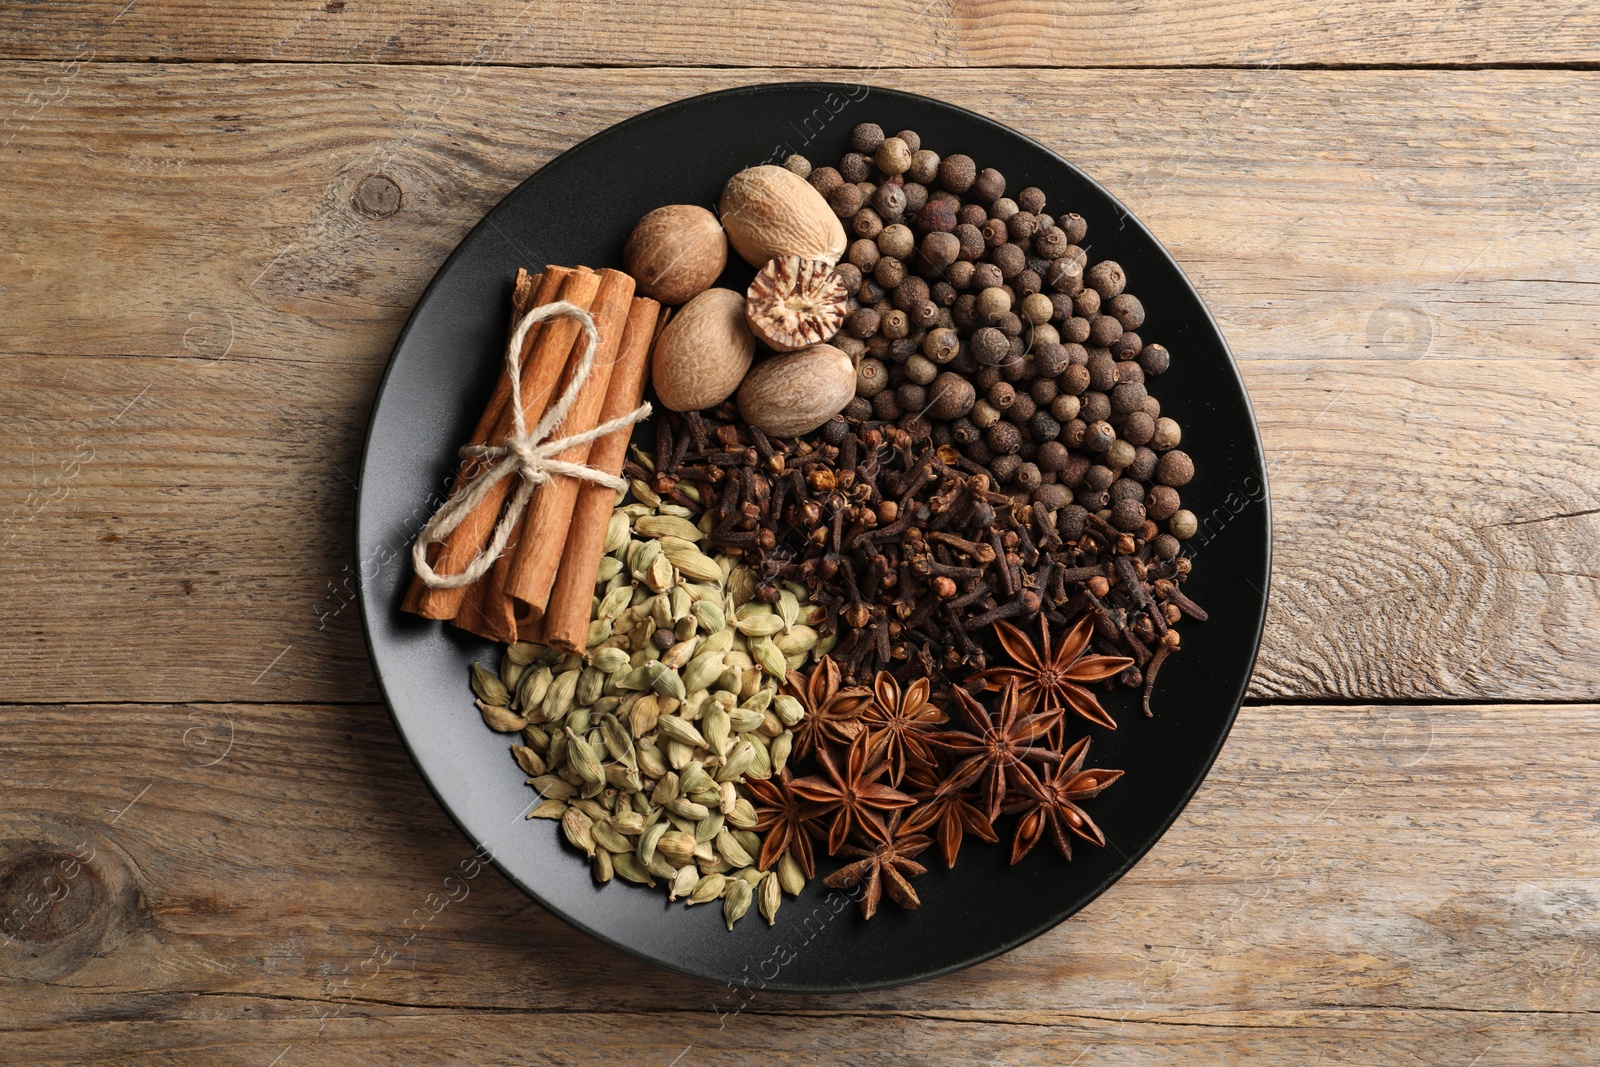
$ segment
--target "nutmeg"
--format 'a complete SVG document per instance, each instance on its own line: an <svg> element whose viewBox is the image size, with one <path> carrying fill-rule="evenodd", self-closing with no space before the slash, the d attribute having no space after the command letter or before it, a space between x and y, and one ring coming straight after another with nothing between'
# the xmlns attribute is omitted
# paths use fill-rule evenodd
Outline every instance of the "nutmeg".
<svg viewBox="0 0 1600 1067"><path fill-rule="evenodd" d="M836 264L848 245L842 223L821 193L814 186L785 168L762 164L736 173L726 184L719 203L723 226L733 247L748 263L759 268L773 259L790 256Z"/></svg>
<svg viewBox="0 0 1600 1067"><path fill-rule="evenodd" d="M630 235L623 249L624 268L636 281L639 293L669 305L682 304L709 288L725 268L727 255L727 238L716 218L708 209L695 205L677 204L660 207L644 215Z"/></svg>
<svg viewBox="0 0 1600 1067"><path fill-rule="evenodd" d="M745 320L745 297L731 290L715 288L705 291L685 304L663 329L652 351L652 382L661 404L674 411L698 410L724 401L738 388L750 366L756 341Z"/></svg>
<svg viewBox="0 0 1600 1067"><path fill-rule="evenodd" d="M746 422L770 435L786 437L810 432L841 411L857 392L857 375L849 357L831 345L819 344L793 352L766 359L749 372L738 389L738 408Z"/></svg>

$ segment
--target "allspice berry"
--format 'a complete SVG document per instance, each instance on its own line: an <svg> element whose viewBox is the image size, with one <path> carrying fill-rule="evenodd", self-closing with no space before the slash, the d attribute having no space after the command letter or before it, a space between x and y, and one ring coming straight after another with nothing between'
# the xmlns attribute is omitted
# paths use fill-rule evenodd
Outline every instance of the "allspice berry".
<svg viewBox="0 0 1600 1067"><path fill-rule="evenodd" d="M1107 300L1122 293L1126 285L1126 275L1118 263L1111 260L1104 260L1085 271L1085 284L1099 294L1101 298Z"/></svg>
<svg viewBox="0 0 1600 1067"><path fill-rule="evenodd" d="M1003 278L1009 281L1027 267L1026 254L1020 246L1007 243L992 249L989 254L990 261L1000 268Z"/></svg>
<svg viewBox="0 0 1600 1067"><path fill-rule="evenodd" d="M969 341L969 347L975 359L982 365L997 366L1004 362L1010 353L1010 343L1008 338L996 328L985 326L974 331Z"/></svg>
<svg viewBox="0 0 1600 1067"><path fill-rule="evenodd" d="M915 153L921 149L921 141L920 134L911 130L901 130L895 136L907 145L910 152Z"/></svg>
<svg viewBox="0 0 1600 1067"><path fill-rule="evenodd" d="M871 158L865 154L852 152L841 158L838 170L843 180L848 183L855 183L868 180L872 173L873 164Z"/></svg>
<svg viewBox="0 0 1600 1067"><path fill-rule="evenodd" d="M827 194L827 202L836 215L842 218L849 218L861 209L865 199L859 187L847 182L842 182Z"/></svg>
<svg viewBox="0 0 1600 1067"><path fill-rule="evenodd" d="M985 434L985 441L996 454L1011 454L1017 452L1022 442L1020 430L1016 425L1008 421L1001 420L988 427Z"/></svg>
<svg viewBox="0 0 1600 1067"><path fill-rule="evenodd" d="M1167 521L1168 532L1174 537L1180 540L1186 540L1194 536L1198 531L1198 523L1197 518L1190 510L1178 510Z"/></svg>
<svg viewBox="0 0 1600 1067"><path fill-rule="evenodd" d="M1157 485L1150 488L1146 496L1145 509L1148 517L1157 521L1167 520L1179 509L1181 502L1178 492L1169 486Z"/></svg>
<svg viewBox="0 0 1600 1067"><path fill-rule="evenodd" d="M906 173L906 179L926 184L934 181L939 173L940 159L936 153L926 149L921 149L913 152L911 164Z"/></svg>
<svg viewBox="0 0 1600 1067"><path fill-rule="evenodd" d="M874 154L885 138L884 132L878 124L869 122L864 122L853 128L850 139L850 144L853 151L867 155Z"/></svg>
<svg viewBox="0 0 1600 1067"><path fill-rule="evenodd" d="M1030 186L1018 193L1016 199L1023 210L1036 215L1043 211L1046 201L1045 194L1039 188Z"/></svg>
<svg viewBox="0 0 1600 1067"><path fill-rule="evenodd" d="M1023 318L1036 325L1047 323L1053 314L1053 308L1050 299L1037 291L1023 299L1020 309Z"/></svg>
<svg viewBox="0 0 1600 1067"><path fill-rule="evenodd" d="M953 232L959 224L956 208L947 200L930 198L916 215L916 225L925 232Z"/></svg>
<svg viewBox="0 0 1600 1067"><path fill-rule="evenodd" d="M1125 330L1136 330L1144 323L1145 313L1142 304L1136 296L1125 292L1112 297L1107 303L1106 312L1116 317Z"/></svg>
<svg viewBox="0 0 1600 1067"><path fill-rule="evenodd" d="M976 400L976 392L971 382L964 376L947 371L939 374L928 387L928 401L927 414L934 419L952 420L964 417L972 410Z"/></svg>
<svg viewBox="0 0 1600 1067"><path fill-rule="evenodd" d="M1122 425L1122 434L1124 439L1136 446L1148 445L1154 434L1154 421L1141 409L1128 414Z"/></svg>
<svg viewBox="0 0 1600 1067"><path fill-rule="evenodd" d="M879 170L888 175L902 175L910 168L913 151L904 140L897 136L885 138L872 155Z"/></svg>
<svg viewBox="0 0 1600 1067"><path fill-rule="evenodd" d="M1157 481L1164 485L1175 487L1180 487L1188 483L1194 475L1193 462L1184 451L1173 449L1162 454L1157 464L1155 475Z"/></svg>
<svg viewBox="0 0 1600 1067"><path fill-rule="evenodd" d="M993 322L1011 310L1012 300L1010 293L997 285L982 290L978 295L976 313L981 321Z"/></svg>
<svg viewBox="0 0 1600 1067"><path fill-rule="evenodd" d="M989 204L1005 195L1005 178L999 171L992 168L986 168L978 173L971 186L971 194L974 199Z"/></svg>
<svg viewBox="0 0 1600 1067"><path fill-rule="evenodd" d="M1102 420L1094 422L1090 425L1085 437L1084 446L1093 452L1104 453L1116 440L1115 429L1107 422Z"/></svg>
<svg viewBox="0 0 1600 1067"><path fill-rule="evenodd" d="M814 168L807 177L810 184L825 197L835 187L843 183L844 179L836 168L829 166Z"/></svg>
<svg viewBox="0 0 1600 1067"><path fill-rule="evenodd" d="M886 182L877 188L872 197L873 207L884 220L892 222L897 221L903 216L906 209L906 196L903 186Z"/></svg>
<svg viewBox="0 0 1600 1067"><path fill-rule="evenodd" d="M889 374L885 364L871 357L860 360L856 367L856 392L858 396L871 399L884 390L888 383Z"/></svg>
<svg viewBox="0 0 1600 1067"><path fill-rule="evenodd" d="M1164 417L1160 417L1155 420L1154 434L1150 443L1152 448L1158 452L1164 452L1173 448L1181 442L1181 430L1179 424L1174 420Z"/></svg>
<svg viewBox="0 0 1600 1067"><path fill-rule="evenodd" d="M966 193L973 187L977 172L974 161L970 157L963 154L955 154L944 157L941 161L938 170L938 181L943 188L958 195Z"/></svg>
<svg viewBox="0 0 1600 1067"><path fill-rule="evenodd" d="M1137 358L1137 362L1147 375L1158 376L1170 368L1170 353L1165 347L1157 343L1144 345Z"/></svg>
<svg viewBox="0 0 1600 1067"><path fill-rule="evenodd" d="M1119 530L1129 532L1139 529L1145 520L1145 508L1138 500L1126 499L1119 501L1112 505L1111 524Z"/></svg>
<svg viewBox="0 0 1600 1067"><path fill-rule="evenodd" d="M902 260L910 256L915 247L915 238L910 228L902 224L894 224L886 227L878 237L877 242L880 251L883 255Z"/></svg>
<svg viewBox="0 0 1600 1067"><path fill-rule="evenodd" d="M797 154L792 154L784 160L782 166L803 178L809 177L812 167L810 161L804 156Z"/></svg>
<svg viewBox="0 0 1600 1067"><path fill-rule="evenodd" d="M961 243L953 233L943 232L931 232L924 237L921 247L922 256L935 267L943 268L955 263L961 252Z"/></svg>

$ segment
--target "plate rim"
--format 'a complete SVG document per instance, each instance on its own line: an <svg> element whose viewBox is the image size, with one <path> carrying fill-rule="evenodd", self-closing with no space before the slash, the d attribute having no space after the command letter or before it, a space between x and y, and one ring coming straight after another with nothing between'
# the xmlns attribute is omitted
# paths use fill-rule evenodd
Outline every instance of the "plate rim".
<svg viewBox="0 0 1600 1067"><path fill-rule="evenodd" d="M1143 845L1128 854L1122 868L1092 884L1072 908L1010 939L953 963L897 978L828 985L788 985L778 979L762 984L761 991L798 995L821 995L896 988L952 974L1004 955L1054 929L1094 902L1135 868L1176 823L1210 775L1245 702L1260 653L1271 592L1273 536L1270 472L1254 407L1236 356L1212 311L1180 263L1153 232L1102 183L1037 139L986 115L935 97L878 85L804 79L733 86L669 101L599 129L552 156L506 192L456 243L417 298L390 350L369 407L353 504L352 552L358 577L361 573L366 475L377 413L400 353L420 313L472 236L489 225L489 218L530 181L596 139L709 100L791 90L866 92L856 104L875 94L932 105L958 113L997 132L1024 141L1089 184L1144 233L1153 249L1166 260L1191 296L1222 351L1226 368L1249 417L1249 444L1260 473L1264 552L1261 559L1261 614L1251 638L1248 667L1198 775ZM505 866L494 849L488 848L441 795L396 711L373 642L369 613L387 607L376 603L364 580L358 580L356 592L363 639L384 707L420 778L448 818L474 847L475 853L548 913L593 938L632 957L711 986L721 985L717 979L624 943L552 903ZM409 563L410 540L402 558Z"/></svg>

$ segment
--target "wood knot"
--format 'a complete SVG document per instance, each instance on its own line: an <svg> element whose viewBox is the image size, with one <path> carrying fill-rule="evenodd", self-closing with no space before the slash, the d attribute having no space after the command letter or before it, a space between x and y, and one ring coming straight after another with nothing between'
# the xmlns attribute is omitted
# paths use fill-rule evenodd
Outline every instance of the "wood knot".
<svg viewBox="0 0 1600 1067"><path fill-rule="evenodd" d="M393 215L401 208L403 197L402 190L392 179L383 175L369 175L358 183L351 201L353 209L359 214L372 219L382 219Z"/></svg>
<svg viewBox="0 0 1600 1067"><path fill-rule="evenodd" d="M92 865L93 849L87 846L75 851L11 841L0 846L0 932L9 940L36 946L48 946L71 936L89 925L104 899L106 889Z"/></svg>

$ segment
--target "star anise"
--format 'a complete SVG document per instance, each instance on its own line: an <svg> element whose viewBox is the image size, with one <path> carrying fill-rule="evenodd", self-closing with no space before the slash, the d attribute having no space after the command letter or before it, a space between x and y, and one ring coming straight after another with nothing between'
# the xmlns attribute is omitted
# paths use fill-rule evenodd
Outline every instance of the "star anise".
<svg viewBox="0 0 1600 1067"><path fill-rule="evenodd" d="M860 903L864 919L871 919L884 893L903 908L912 909L920 907L920 900L907 878L926 873L926 868L914 860L933 843L927 836L914 833L901 826L897 817L890 825L890 840L867 848L850 845L844 846L843 854L856 860L825 878L825 885L838 889L863 886Z"/></svg>
<svg viewBox="0 0 1600 1067"><path fill-rule="evenodd" d="M968 760L963 770L942 774L934 767L916 767L909 772L908 780L915 789L916 806L907 813L903 826L908 833L934 828L947 867L953 867L965 832L991 843L997 842L998 838L989 818L967 798L967 788L982 770L981 764Z"/></svg>
<svg viewBox="0 0 1600 1067"><path fill-rule="evenodd" d="M1062 757L1052 749L1033 747L1032 743L1046 733L1056 717L1046 714L1024 714L1031 706L1024 703L1016 683L1008 682L1003 693L997 719L961 686L953 687L958 710L972 731L947 731L928 735L928 740L952 753L957 760L957 773L976 768L975 778L984 794L984 801L980 808L991 822L999 815L1007 794L1018 790L1021 780L1033 777L1023 761L1054 762Z"/></svg>
<svg viewBox="0 0 1600 1067"><path fill-rule="evenodd" d="M805 711L805 717L793 727L793 756L802 758L816 751L826 742L847 745L861 732L860 711L872 694L864 687L841 688L841 677L838 665L830 656L824 656L815 667L808 678L798 672L789 672L783 686L784 692L800 701Z"/></svg>
<svg viewBox="0 0 1600 1067"><path fill-rule="evenodd" d="M888 763L874 758L864 736L858 736L850 745L842 773L828 745L819 746L815 755L825 774L797 779L790 786L794 794L819 806L819 814L833 814L826 841L829 855L836 854L854 829L864 837L883 843L890 842L890 835L883 814L915 804L913 798L877 781L888 769Z"/></svg>
<svg viewBox="0 0 1600 1067"><path fill-rule="evenodd" d="M1123 771L1100 769L1083 770L1090 739L1086 736L1070 747L1051 775L1035 777L1031 774L1020 785L1021 800L1006 806L1006 813L1025 812L1016 829L1011 861L1013 865L1030 851L1047 828L1056 848L1064 858L1071 859L1070 835L1074 834L1098 846L1105 846L1105 837L1087 813L1078 806L1078 802L1096 796L1122 776Z"/></svg>
<svg viewBox="0 0 1600 1067"><path fill-rule="evenodd" d="M931 686L927 677L919 678L903 690L890 673L880 670L873 683L873 698L861 711L861 719L875 754L890 764L889 783L898 786L905 776L908 760L915 766L931 766L934 762L934 755L926 740L927 727L947 722L947 715L928 700Z"/></svg>
<svg viewBox="0 0 1600 1067"><path fill-rule="evenodd" d="M994 623L997 639L1018 667L996 667L977 673L990 690L999 690L1010 681L1016 683L1024 701L1046 714L1057 714L1067 707L1086 720L1113 730L1118 726L1093 695L1081 683L1100 681L1113 676L1134 663L1133 659L1100 655L1085 655L1093 632L1093 617L1085 613L1053 649L1048 621L1040 614L1041 646L1037 649L1021 630L1003 621ZM1053 724L1050 738L1059 745L1062 728Z"/></svg>
<svg viewBox="0 0 1600 1067"><path fill-rule="evenodd" d="M786 767L779 775L767 780L746 776L743 785L753 798L756 810L755 832L762 835L762 845L757 862L758 869L766 870L772 867L786 850L792 852L807 879L815 877L815 863L809 835L815 828L815 820L823 808L795 794L791 772Z"/></svg>

